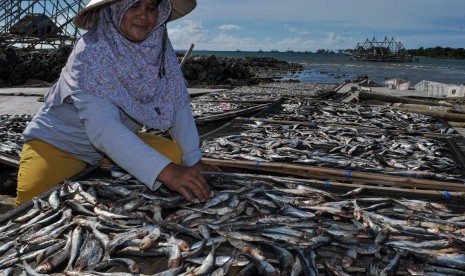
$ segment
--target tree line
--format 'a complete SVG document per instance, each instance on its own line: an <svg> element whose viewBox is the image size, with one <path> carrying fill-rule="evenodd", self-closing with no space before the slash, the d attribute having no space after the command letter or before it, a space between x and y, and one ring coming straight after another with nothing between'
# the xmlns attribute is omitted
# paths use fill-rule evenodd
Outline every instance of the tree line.
<svg viewBox="0 0 465 276"><path fill-rule="evenodd" d="M421 47L417 49L411 49L407 50L409 54L413 55L414 56L420 56L434 58L448 58L461 59L465 59L465 49L463 48L456 48L444 47L436 46L438 47L426 48Z"/></svg>

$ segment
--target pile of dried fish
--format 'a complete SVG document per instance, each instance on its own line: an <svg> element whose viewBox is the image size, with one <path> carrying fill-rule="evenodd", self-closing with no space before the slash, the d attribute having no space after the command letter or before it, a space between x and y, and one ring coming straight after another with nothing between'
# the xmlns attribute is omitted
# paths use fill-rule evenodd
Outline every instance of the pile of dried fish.
<svg viewBox="0 0 465 276"><path fill-rule="evenodd" d="M20 115L16 115L4 114L0 116L0 154L4 154L12 156L19 157L21 153L21 151L24 141L22 134L28 123L32 120L32 116L26 114Z"/></svg>
<svg viewBox="0 0 465 276"><path fill-rule="evenodd" d="M457 178L463 177L462 168L451 156L451 152L444 141L420 136L413 136L380 131L362 131L355 128L327 126L316 127L300 125L289 125L266 123L260 121L250 122L242 120L232 126L225 135L217 134L204 140L201 147L204 157L223 159L249 160L259 162L288 162L335 168L409 176L442 180L463 181Z"/></svg>
<svg viewBox="0 0 465 276"><path fill-rule="evenodd" d="M194 117L195 118L210 116L215 115L222 114L233 111L238 111L246 109L255 106L251 104L238 103L230 102L207 102L191 101L190 104Z"/></svg>
<svg viewBox="0 0 465 276"><path fill-rule="evenodd" d="M365 106L357 104L338 102L334 101L312 100L307 100L297 97L287 98L278 111L272 111L265 116L269 119L310 122L323 126L332 124L349 125L356 127L369 128L376 128L386 130L401 130L410 133L426 132L447 133L451 134L453 130L443 123L439 122L430 116L414 113L405 112L388 108L373 106Z"/></svg>
<svg viewBox="0 0 465 276"><path fill-rule="evenodd" d="M7 275L14 270L24 270L29 275L64 273L68 275L225 275L317 275L322 271L334 275L393 275L398 272L421 276L433 272L451 275L464 275L465 266L464 241L465 217L448 209L445 205L413 200L363 197L361 189L344 194L334 194L313 188L295 179L233 174L215 174L206 176L213 188L212 197L207 203L187 202L181 197L163 188L155 192L150 191L137 181L98 179L65 183L43 200L35 199L33 207L24 214L13 219L0 227L0 274Z"/></svg>
<svg viewBox="0 0 465 276"><path fill-rule="evenodd" d="M220 159L228 159L249 160L259 162L288 162L370 172L375 172L422 178L427 178L445 181L463 181L464 176L462 165L455 160L454 154L448 147L446 142L438 134L451 134L453 129L429 116L404 112L388 108L374 107L312 99L305 99L301 97L287 97L280 106L261 112L261 118L250 122L237 120L232 123L232 127L205 138L202 145L202 150L205 157Z"/></svg>
<svg viewBox="0 0 465 276"><path fill-rule="evenodd" d="M303 96L308 99L308 98L312 98L325 96L328 94L322 92L327 91L333 91L337 89L337 84L312 83L298 82L272 82L270 83L263 83L258 85L252 86L248 86L238 87L233 90L235 92L242 93L246 93L254 95L259 94L270 94L268 93L276 94L280 96Z"/></svg>
<svg viewBox="0 0 465 276"><path fill-rule="evenodd" d="M199 103L213 101L226 101L224 100L231 101L274 101L280 98L281 94L275 92L261 93L252 93L247 91L241 92L236 91L237 89L233 90L230 90L218 92L209 93L205 95L199 96L192 99L191 102Z"/></svg>

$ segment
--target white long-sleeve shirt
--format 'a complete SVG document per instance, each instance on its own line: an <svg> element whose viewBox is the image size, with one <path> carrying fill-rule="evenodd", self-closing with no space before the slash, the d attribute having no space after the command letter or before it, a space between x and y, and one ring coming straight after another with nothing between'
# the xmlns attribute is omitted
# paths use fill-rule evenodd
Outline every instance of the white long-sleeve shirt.
<svg viewBox="0 0 465 276"><path fill-rule="evenodd" d="M156 188L155 181L160 173L171 161L141 140L136 133L142 129L142 125L127 116L118 106L103 98L83 93L77 93L60 106L49 108L43 106L28 125L23 134L25 141L36 139L46 142L90 164L98 164L103 157L107 156L132 175L152 189ZM198 162L201 158L201 153L199 147L199 138L193 115L188 104L176 111L173 127L169 130L171 135L181 148L183 165L190 166Z"/></svg>

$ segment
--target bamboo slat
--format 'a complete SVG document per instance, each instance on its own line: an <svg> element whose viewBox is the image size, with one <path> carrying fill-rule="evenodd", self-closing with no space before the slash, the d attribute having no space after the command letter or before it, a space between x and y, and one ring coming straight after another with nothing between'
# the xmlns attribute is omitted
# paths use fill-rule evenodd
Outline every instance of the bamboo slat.
<svg viewBox="0 0 465 276"><path fill-rule="evenodd" d="M396 187L387 187L367 185L355 183L347 183L335 181L331 181L328 183L327 181L311 179L297 179L289 177L279 177L282 179L286 179L290 181L297 181L306 183L312 185L312 187L328 188L332 186L335 187L342 188L342 190L351 190L359 188L364 188L368 191L393 192L398 193L402 196L406 196L405 192L406 193L417 195L439 196L442 198L444 197L445 191L441 190L428 190L412 189L408 189ZM465 192L448 192L448 195L453 196L459 198L465 198ZM262 179L270 178L270 176L259 175L255 174L249 174L255 178L264 178Z"/></svg>
<svg viewBox="0 0 465 276"><path fill-rule="evenodd" d="M202 160L207 163L219 166L257 170L266 170L270 172L279 172L280 170L286 173L290 173L294 171L296 174L302 172L322 174L330 176L350 177L350 179L363 179L373 181L383 181L387 183L392 183L393 186L405 186L416 187L426 189L434 189L452 191L465 191L465 187L464 183L454 182L447 182L427 179L413 178L365 172L353 171L303 165L296 165L274 162L264 162L257 164L258 162L237 160L221 160L217 159L203 158Z"/></svg>
<svg viewBox="0 0 465 276"><path fill-rule="evenodd" d="M344 176L328 175L329 174L310 172L306 171L292 170L279 169L271 170L267 168L256 167L252 170L259 171L278 173L284 175L303 177L307 179L319 179L332 182L333 181L350 184L367 185L371 187L399 187L405 189L414 190L435 191L440 190L444 190L444 187L432 186L419 186L413 183L395 182L390 181L369 179L361 178L356 178ZM250 169L249 167L245 166L241 169ZM449 189L452 191L453 189ZM457 190L461 191L460 189Z"/></svg>
<svg viewBox="0 0 465 276"><path fill-rule="evenodd" d="M451 112L453 109L453 107L437 106L430 106L414 104L397 103L393 103L392 106L405 108L409 108L418 109L435 111L440 112Z"/></svg>
<svg viewBox="0 0 465 276"><path fill-rule="evenodd" d="M448 121L463 122L465 122L465 114L453 113L424 109L414 108L409 108L393 106L389 106L389 108L395 109L407 112L415 113L437 117Z"/></svg>
<svg viewBox="0 0 465 276"><path fill-rule="evenodd" d="M363 100L364 99L380 100L381 101L393 103L398 103L413 104L431 106L443 106L446 104L430 101L420 100L403 97L396 96L377 93L365 91L359 91L358 93L358 97Z"/></svg>
<svg viewBox="0 0 465 276"><path fill-rule="evenodd" d="M465 126L465 122L460 122L450 121L448 122L451 127L453 127L464 128Z"/></svg>

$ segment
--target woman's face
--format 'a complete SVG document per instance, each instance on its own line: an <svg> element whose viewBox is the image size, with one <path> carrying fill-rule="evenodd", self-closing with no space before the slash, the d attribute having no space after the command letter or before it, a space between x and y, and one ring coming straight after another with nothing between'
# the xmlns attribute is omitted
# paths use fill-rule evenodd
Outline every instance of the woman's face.
<svg viewBox="0 0 465 276"><path fill-rule="evenodd" d="M158 15L158 0L141 0L130 7L123 16L120 25L120 31L124 37L131 41L135 42L139 42L145 40L155 27L157 23Z"/></svg>

